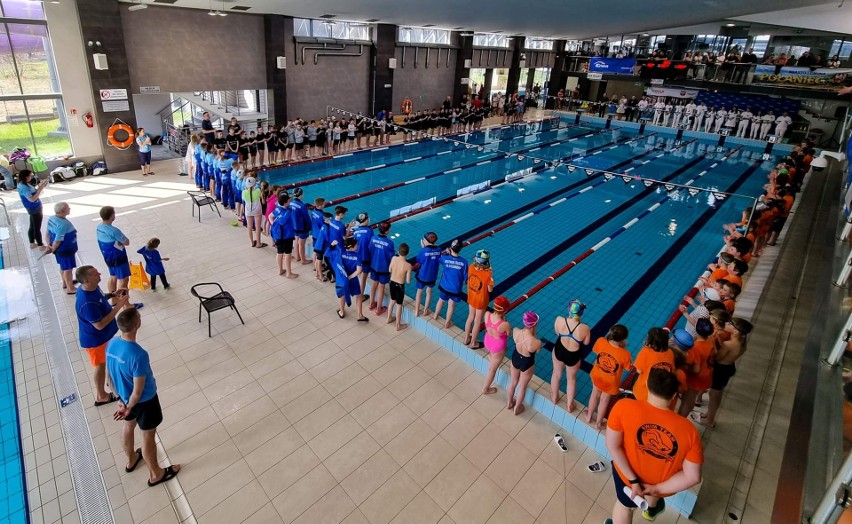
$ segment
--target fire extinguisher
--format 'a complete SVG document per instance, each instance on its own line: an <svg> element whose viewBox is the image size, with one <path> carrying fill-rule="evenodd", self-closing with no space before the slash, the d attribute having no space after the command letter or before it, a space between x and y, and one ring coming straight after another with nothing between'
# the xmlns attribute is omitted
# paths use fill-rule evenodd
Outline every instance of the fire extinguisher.
<svg viewBox="0 0 852 524"><path fill-rule="evenodd" d="M93 116L90 112L86 112L82 117L86 127L91 128L94 126L93 120Z"/></svg>

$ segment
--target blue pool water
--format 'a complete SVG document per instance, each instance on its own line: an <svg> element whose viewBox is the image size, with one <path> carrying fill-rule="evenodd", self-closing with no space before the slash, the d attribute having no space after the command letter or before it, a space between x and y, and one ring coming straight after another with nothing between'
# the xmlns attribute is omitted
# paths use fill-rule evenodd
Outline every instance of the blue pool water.
<svg viewBox="0 0 852 524"><path fill-rule="evenodd" d="M504 128L459 137L473 147L436 140L337 158L334 164L321 169L323 162L265 172L272 184L286 184L343 171L353 171L351 175L304 187L308 203L316 196L346 201L350 219L363 210L369 212L373 222L390 217L398 209L433 197L439 202L455 197L459 189L487 181L495 186L393 223L391 235L397 243L407 242L415 254L424 231L436 231L444 247L454 238L470 240L523 216L524 220L469 245L461 254L470 260L477 249L490 250L496 286L492 297L503 294L513 301L588 250L608 238L612 239L507 315L512 325L519 325L522 312L531 308L541 316L539 334L546 342L555 341L553 324L557 315L563 315L570 299L578 298L588 305L584 319L592 328L592 342L618 322L630 328L628 349L636 355L649 328L663 325L721 244L722 225L740 219L741 211L752 204L749 198L732 196L720 201L706 191L691 195L685 190L670 194L665 187L647 187L637 180L607 179L586 169L548 168L539 160L571 160L573 165L758 197L779 154L763 162L761 144L743 146L729 145L717 151L717 137L693 139L677 148L673 132L637 134L637 129L604 129L593 121L577 125L566 122ZM549 382L552 370L551 352L543 351L536 357L536 374ZM586 402L592 387L587 373L578 373L577 400ZM467 314L466 304L460 304L452 321L462 327ZM531 168L535 172L514 182L504 182L507 175ZM406 184L365 196L358 193L402 183ZM496 150L519 154L507 157ZM583 366L590 370L591 356ZM406 291L413 297L413 284Z"/></svg>
<svg viewBox="0 0 852 524"><path fill-rule="evenodd" d="M1 456L0 483L0 522L17 523L28 523L28 513L26 508L25 485L23 474L23 457L19 429L14 370L12 359L11 342L7 324L0 324L0 452ZM4 268L3 249L0 245L0 269Z"/></svg>

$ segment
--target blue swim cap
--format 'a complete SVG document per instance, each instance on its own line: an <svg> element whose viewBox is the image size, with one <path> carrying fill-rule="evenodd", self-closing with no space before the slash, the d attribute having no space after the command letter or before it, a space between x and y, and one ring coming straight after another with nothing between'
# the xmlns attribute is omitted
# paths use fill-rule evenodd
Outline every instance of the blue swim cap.
<svg viewBox="0 0 852 524"><path fill-rule="evenodd" d="M580 317L586 309L586 305L581 303L578 299L573 299L569 304L569 312L571 316Z"/></svg>
<svg viewBox="0 0 852 524"><path fill-rule="evenodd" d="M672 335L672 338L675 343L681 350L686 351L690 349L694 346L694 340L693 336L683 329L675 329Z"/></svg>
<svg viewBox="0 0 852 524"><path fill-rule="evenodd" d="M486 250L478 250L474 257L474 262L484 265L490 265L490 252Z"/></svg>

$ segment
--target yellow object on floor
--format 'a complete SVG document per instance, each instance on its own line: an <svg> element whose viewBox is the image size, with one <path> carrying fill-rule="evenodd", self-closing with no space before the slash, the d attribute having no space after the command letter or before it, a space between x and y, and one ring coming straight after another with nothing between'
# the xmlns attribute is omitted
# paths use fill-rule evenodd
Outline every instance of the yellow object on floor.
<svg viewBox="0 0 852 524"><path fill-rule="evenodd" d="M130 262L130 268L131 272L128 289L132 290L136 289L141 290L145 290L150 288L150 281L143 267L141 262L137 264Z"/></svg>

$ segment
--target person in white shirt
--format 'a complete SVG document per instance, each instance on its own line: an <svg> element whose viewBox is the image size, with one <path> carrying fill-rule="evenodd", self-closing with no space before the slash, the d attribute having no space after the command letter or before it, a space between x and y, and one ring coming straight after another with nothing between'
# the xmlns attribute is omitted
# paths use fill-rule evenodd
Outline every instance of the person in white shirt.
<svg viewBox="0 0 852 524"><path fill-rule="evenodd" d="M668 127L668 122L673 110L673 108L672 104L667 102L664 107L663 116L662 126L666 127L667 125Z"/></svg>
<svg viewBox="0 0 852 524"><path fill-rule="evenodd" d="M645 98L642 98L637 104L638 117L637 120L646 118L646 113L649 103Z"/></svg>
<svg viewBox="0 0 852 524"><path fill-rule="evenodd" d="M681 103L677 103L674 108L674 111L672 125L673 128L677 128L680 124L682 117L683 117L684 107Z"/></svg>
<svg viewBox="0 0 852 524"><path fill-rule="evenodd" d="M659 122L664 110L665 105L661 99L657 99L657 101L654 105L654 110L653 125L658 125Z"/></svg>
<svg viewBox="0 0 852 524"><path fill-rule="evenodd" d="M753 115L748 106L745 111L740 114L740 120L736 136L745 138L746 136L747 129L751 121Z"/></svg>
<svg viewBox="0 0 852 524"><path fill-rule="evenodd" d="M725 119L728 113L723 106L718 112L717 110L715 121L714 132L719 134Z"/></svg>
<svg viewBox="0 0 852 524"><path fill-rule="evenodd" d="M749 138L754 140L758 139L762 121L763 113L759 111L757 114L753 115L751 121L750 134Z"/></svg>
<svg viewBox="0 0 852 524"><path fill-rule="evenodd" d="M711 107L709 111L707 111L705 118L705 133L711 133L712 129L715 119L715 110Z"/></svg>
<svg viewBox="0 0 852 524"><path fill-rule="evenodd" d="M703 103L699 106L695 108L695 116L693 128L693 131L699 131L700 127L703 122L705 115L708 109L705 103Z"/></svg>
<svg viewBox="0 0 852 524"><path fill-rule="evenodd" d="M783 138L786 132L787 128L792 122L792 118L785 111L782 115L775 120L776 125L775 130L775 135L779 136L779 141Z"/></svg>
<svg viewBox="0 0 852 524"><path fill-rule="evenodd" d="M727 115L724 125L728 129L729 135L733 135L735 127L737 126L737 122L739 113L735 106Z"/></svg>
<svg viewBox="0 0 852 524"><path fill-rule="evenodd" d="M692 123L697 107L693 100L691 100L686 105L684 109L684 125L689 129L691 129Z"/></svg>
<svg viewBox="0 0 852 524"><path fill-rule="evenodd" d="M776 118L772 111L769 111L762 119L759 140L766 140L766 138L769 133L772 123L775 122Z"/></svg>

